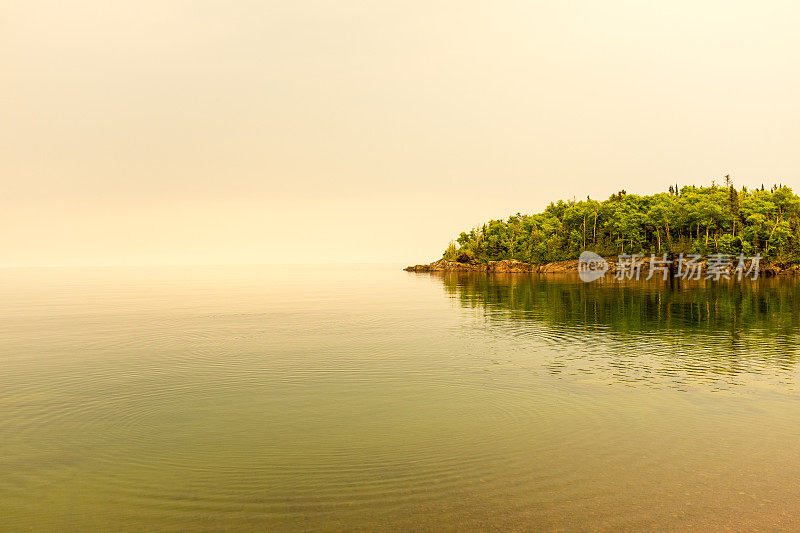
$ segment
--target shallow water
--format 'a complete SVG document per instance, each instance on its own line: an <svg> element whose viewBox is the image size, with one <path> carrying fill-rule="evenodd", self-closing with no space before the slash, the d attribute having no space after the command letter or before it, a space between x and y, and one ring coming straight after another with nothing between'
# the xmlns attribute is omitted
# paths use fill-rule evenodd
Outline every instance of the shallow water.
<svg viewBox="0 0 800 533"><path fill-rule="evenodd" d="M791 278L746 283L669 285L643 282L585 284L570 276L413 274L390 267L4 269L0 279L0 529L120 530L317 529L609 529L654 527L658 529L800 528L800 396L798 368L800 284Z"/></svg>

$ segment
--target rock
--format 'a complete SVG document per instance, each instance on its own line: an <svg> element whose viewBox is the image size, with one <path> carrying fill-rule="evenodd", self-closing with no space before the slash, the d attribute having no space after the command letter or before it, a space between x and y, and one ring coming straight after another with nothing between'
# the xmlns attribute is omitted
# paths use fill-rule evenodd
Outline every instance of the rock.
<svg viewBox="0 0 800 533"><path fill-rule="evenodd" d="M489 262L486 266L486 272L507 273L525 273L538 272L539 266L514 260L501 260L499 261L495 261Z"/></svg>
<svg viewBox="0 0 800 533"><path fill-rule="evenodd" d="M772 264L761 265L760 271L760 275L764 277L773 277L779 275L784 271L779 266Z"/></svg>
<svg viewBox="0 0 800 533"><path fill-rule="evenodd" d="M534 264L511 260L492 261L486 264L472 263L465 263L441 259L427 265L418 265L408 266L404 270L411 272L477 272L500 273L542 273L546 274L559 273L578 273L578 259L539 264ZM767 277L790 274L795 275L800 274L800 264L782 266L765 263L761 265L760 272L762 276ZM614 274L617 270L616 257L605 257L608 267L607 273ZM646 255L639 259L641 263L640 272L645 273L649 271L650 256ZM703 260L702 264L704 273L707 268L707 261ZM677 264L677 257L673 264L673 271ZM727 269L730 273L733 267Z"/></svg>
<svg viewBox="0 0 800 533"><path fill-rule="evenodd" d="M416 265L412 266L409 266L404 269L405 271L414 272L429 272L430 270L430 265Z"/></svg>
<svg viewBox="0 0 800 533"><path fill-rule="evenodd" d="M800 265L789 265L780 271L781 276L782 275L797 275L800 271Z"/></svg>
<svg viewBox="0 0 800 533"><path fill-rule="evenodd" d="M415 265L406 267L404 271L415 272L477 272L500 273L562 273L578 271L578 260L572 260L542 264L543 265L527 263L515 260L506 260L492 261L487 264L454 262L441 259L426 265ZM610 269L613 273L613 261L609 261Z"/></svg>
<svg viewBox="0 0 800 533"><path fill-rule="evenodd" d="M578 260L568 260L556 262L548 263L540 266L538 270L541 273L555 273L578 272Z"/></svg>
<svg viewBox="0 0 800 533"><path fill-rule="evenodd" d="M430 264L430 271L442 271L446 272L461 271L465 272L476 271L486 271L486 265L454 262L442 259Z"/></svg>
<svg viewBox="0 0 800 533"><path fill-rule="evenodd" d="M463 263L448 261L443 258L428 265L418 265L406 267L404 270L412 272L429 272L474 271L486 271L486 265Z"/></svg>

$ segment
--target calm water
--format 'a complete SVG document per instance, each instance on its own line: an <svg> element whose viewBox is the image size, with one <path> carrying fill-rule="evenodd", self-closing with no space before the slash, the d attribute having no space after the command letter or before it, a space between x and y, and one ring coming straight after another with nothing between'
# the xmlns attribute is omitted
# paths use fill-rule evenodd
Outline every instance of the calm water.
<svg viewBox="0 0 800 533"><path fill-rule="evenodd" d="M392 268L252 268L228 269L5 269L0 279L0 529L118 530L321 529L614 529L800 528L800 282L780 279L747 283L670 286L657 283L583 283L572 277L411 274Z"/></svg>

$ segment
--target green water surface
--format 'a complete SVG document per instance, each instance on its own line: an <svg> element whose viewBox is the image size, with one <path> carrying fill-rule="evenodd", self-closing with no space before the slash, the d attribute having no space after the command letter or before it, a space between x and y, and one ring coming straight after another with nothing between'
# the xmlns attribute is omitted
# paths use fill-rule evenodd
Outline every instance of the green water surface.
<svg viewBox="0 0 800 533"><path fill-rule="evenodd" d="M3 269L0 280L0 530L121 531L312 530L443 530L800 529L800 392L798 379L800 283L791 278L728 283L598 282L587 284L572 276L416 274L389 267L299 267Z"/></svg>

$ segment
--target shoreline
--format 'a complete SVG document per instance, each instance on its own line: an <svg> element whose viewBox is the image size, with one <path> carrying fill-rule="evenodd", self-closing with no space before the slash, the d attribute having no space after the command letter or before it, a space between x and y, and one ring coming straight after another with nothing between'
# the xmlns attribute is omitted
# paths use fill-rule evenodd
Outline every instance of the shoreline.
<svg viewBox="0 0 800 533"><path fill-rule="evenodd" d="M421 264L406 266L403 271L421 273L430 272L466 272L489 273L517 273L540 274L578 273L578 259L574 259L562 261L545 263L529 263L513 260L505 260L491 261L487 263L462 263L441 259L428 264ZM766 277L781 275L796 275L800 273L800 264L782 266L763 262L759 272ZM608 265L607 273L616 273L616 256L604 257ZM650 258L645 256L642 260L642 266L649 268ZM678 264L675 260L672 264Z"/></svg>

